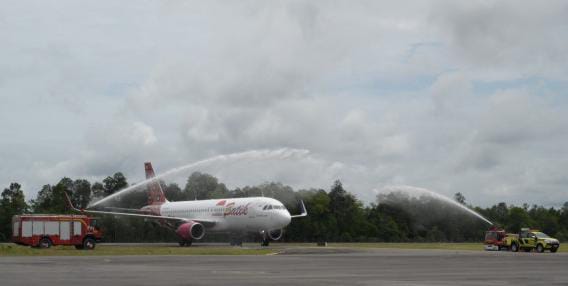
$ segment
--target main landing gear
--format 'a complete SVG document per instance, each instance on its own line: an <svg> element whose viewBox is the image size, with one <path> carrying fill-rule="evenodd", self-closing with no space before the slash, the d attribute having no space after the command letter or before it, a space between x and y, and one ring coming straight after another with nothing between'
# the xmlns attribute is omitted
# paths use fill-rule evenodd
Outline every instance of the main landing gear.
<svg viewBox="0 0 568 286"><path fill-rule="evenodd" d="M192 240L180 240L179 242L179 246L182 247L190 247L192 243Z"/></svg>
<svg viewBox="0 0 568 286"><path fill-rule="evenodd" d="M243 241L241 237L232 237L230 241L230 245L233 246L238 246L242 247Z"/></svg>

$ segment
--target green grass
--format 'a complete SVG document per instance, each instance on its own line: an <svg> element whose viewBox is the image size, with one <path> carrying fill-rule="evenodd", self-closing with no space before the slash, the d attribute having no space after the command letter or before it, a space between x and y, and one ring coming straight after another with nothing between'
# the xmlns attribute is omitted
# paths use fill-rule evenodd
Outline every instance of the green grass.
<svg viewBox="0 0 568 286"><path fill-rule="evenodd" d="M481 243L328 243L328 247L337 247L370 248L381 248L404 249L428 249L451 250L461 250L480 251L484 251L483 244ZM562 245L557 252L568 252L568 248Z"/></svg>
<svg viewBox="0 0 568 286"><path fill-rule="evenodd" d="M430 249L453 250L464 250L483 251L483 243L388 243L384 242L370 243L357 242L351 243L341 243L331 242L327 244L328 247L347 248L368 248L401 249ZM276 248L297 247L316 247L316 243L281 243L277 242L270 245Z"/></svg>
<svg viewBox="0 0 568 286"><path fill-rule="evenodd" d="M328 243L328 247L347 248L365 248L396 249L421 249L444 250L457 250L480 251L484 251L483 243L416 243L412 242L406 243L388 243L384 242L372 243L336 243L332 242ZM271 246L276 248L297 247L316 247L316 243L280 243L272 243ZM561 242L561 246L558 252L568 252L568 246L564 245L564 247Z"/></svg>
<svg viewBox="0 0 568 286"><path fill-rule="evenodd" d="M460 250L483 251L483 243L332 243L328 246L343 247L370 248L382 248L405 249L429 249L452 250Z"/></svg>
<svg viewBox="0 0 568 286"><path fill-rule="evenodd" d="M224 246L196 246L183 248L175 246L120 246L99 244L94 251L78 250L71 246L58 246L47 249L40 249L12 244L0 244L0 256L80 256L144 255L264 255L276 253L286 248L297 248L316 247L316 243L272 243L270 248L258 248L258 243L246 243L244 248ZM483 251L483 243L328 243L328 247L347 248L366 248L370 249L374 248L387 249L423 249ZM568 247L561 245L559 252L568 252Z"/></svg>
<svg viewBox="0 0 568 286"><path fill-rule="evenodd" d="M135 246L113 246L97 245L96 249L91 251L85 250L77 250L72 246L58 246L47 249L40 249L17 245L0 245L0 256L91 256L95 255L99 256L110 255L265 255L274 253L275 251L271 249L254 249L231 247L183 247L149 246L145 247Z"/></svg>

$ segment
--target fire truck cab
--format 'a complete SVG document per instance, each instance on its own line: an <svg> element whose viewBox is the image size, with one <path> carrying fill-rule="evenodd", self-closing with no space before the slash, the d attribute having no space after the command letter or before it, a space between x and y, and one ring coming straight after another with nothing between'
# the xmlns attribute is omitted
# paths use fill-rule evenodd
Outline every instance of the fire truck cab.
<svg viewBox="0 0 568 286"><path fill-rule="evenodd" d="M90 250L95 248L96 243L101 241L102 237L102 233L96 225L97 220L84 215L47 215L30 214L28 215L15 215L12 219L12 241L17 244L43 248L48 248L54 245L73 245L78 249L85 249Z"/></svg>
<svg viewBox="0 0 568 286"><path fill-rule="evenodd" d="M507 234L505 230L494 227L492 227L488 232L487 230L485 234L484 245L484 249L487 250L493 250L498 251L507 248L504 241Z"/></svg>

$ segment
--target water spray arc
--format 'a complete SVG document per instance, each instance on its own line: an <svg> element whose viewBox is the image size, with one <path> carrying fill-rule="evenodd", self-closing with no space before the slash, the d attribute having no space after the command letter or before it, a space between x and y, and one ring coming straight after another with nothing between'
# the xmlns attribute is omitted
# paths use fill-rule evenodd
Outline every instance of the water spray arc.
<svg viewBox="0 0 568 286"><path fill-rule="evenodd" d="M387 186L380 191L380 193L402 192L412 196L421 196L425 195L436 199L442 202L449 204L466 212L482 220L490 225L494 224L480 214L461 204L447 197L427 189L409 186Z"/></svg>
<svg viewBox="0 0 568 286"><path fill-rule="evenodd" d="M178 173L200 167L203 167L220 163L227 163L244 160L244 161L251 160L259 160L282 159L299 158L307 156L310 151L303 149L281 148L283 149L269 150L254 150L242 152L216 156L199 161L175 168L169 170L150 179L147 179L129 187L104 198L87 206L88 209L105 203L126 193L139 188L148 184L166 177L174 175Z"/></svg>

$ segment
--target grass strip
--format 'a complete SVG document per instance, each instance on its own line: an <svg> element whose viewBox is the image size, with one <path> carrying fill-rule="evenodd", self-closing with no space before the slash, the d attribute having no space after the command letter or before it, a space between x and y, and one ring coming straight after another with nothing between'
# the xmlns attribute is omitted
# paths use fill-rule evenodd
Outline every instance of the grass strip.
<svg viewBox="0 0 568 286"><path fill-rule="evenodd" d="M333 247L361 248L379 248L402 249L428 249L451 250L461 250L480 251L484 251L483 243L329 243L328 246ZM568 248L561 246L557 252L568 252Z"/></svg>
<svg viewBox="0 0 568 286"><path fill-rule="evenodd" d="M256 244L246 243L244 248L238 247L194 246L190 247L164 246L122 246L98 244L96 249L91 251L85 250L77 250L72 246L56 246L49 249L40 249L12 244L4 244L0 245L0 256L101 256L124 255L264 255L273 254L279 250L287 248L308 247L315 247L316 243L275 243L271 244L271 248L255 248ZM483 251L483 243L329 243L327 247L350 248L372 248L395 249L426 249ZM568 248L561 246L558 252L568 252Z"/></svg>
<svg viewBox="0 0 568 286"><path fill-rule="evenodd" d="M267 255L275 252L271 249L253 249L233 247L176 247L154 246L141 247L139 246L113 246L97 245L96 249L92 250L77 250L72 246L57 246L46 249L40 249L16 245L0 245L0 256L94 256L117 255Z"/></svg>

